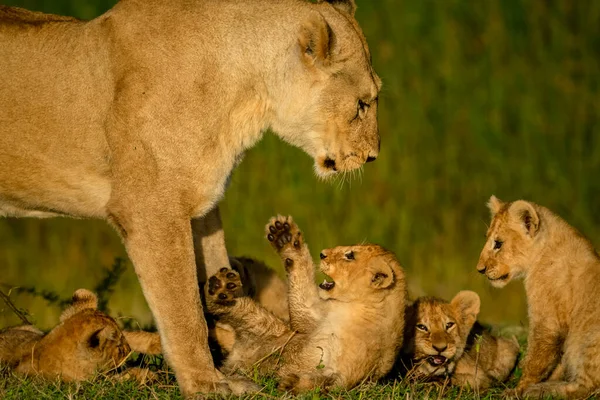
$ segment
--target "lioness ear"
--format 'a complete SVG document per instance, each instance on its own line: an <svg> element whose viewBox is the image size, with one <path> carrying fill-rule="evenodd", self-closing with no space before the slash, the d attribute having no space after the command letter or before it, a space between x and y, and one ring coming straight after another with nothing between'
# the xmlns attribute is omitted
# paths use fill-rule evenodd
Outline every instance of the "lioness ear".
<svg viewBox="0 0 600 400"><path fill-rule="evenodd" d="M62 313L60 317L60 321L62 322L77 313L85 309L97 309L98 302L97 297L94 293L86 289L79 289L74 292L72 299L72 304Z"/></svg>
<svg viewBox="0 0 600 400"><path fill-rule="evenodd" d="M371 278L371 286L377 289L384 289L389 287L393 284L395 279L393 271L391 267L387 264L385 260L380 257L377 257L369 263L369 269L372 273Z"/></svg>
<svg viewBox="0 0 600 400"><path fill-rule="evenodd" d="M487 205L490 210L492 218L493 217L499 212L504 205L505 203L500 200L496 196L492 195L489 200L487 204Z"/></svg>
<svg viewBox="0 0 600 400"><path fill-rule="evenodd" d="M509 209L510 215L516 220L520 222L526 231L529 236L534 237L537 233L539 229L540 221L539 216L537 212L531 203L521 200L519 200L512 203Z"/></svg>
<svg viewBox="0 0 600 400"><path fill-rule="evenodd" d="M324 1L330 4L335 8L352 16L354 16L356 9L356 5L354 0L326 0Z"/></svg>
<svg viewBox="0 0 600 400"><path fill-rule="evenodd" d="M303 23L301 27L298 39L298 43L300 48L301 56L303 63L308 66L328 66L331 61L331 49L333 41L333 33L329 25L320 14L316 13Z"/></svg>
<svg viewBox="0 0 600 400"><path fill-rule="evenodd" d="M480 299L477 293L470 291L460 291L452 300L450 304L453 307L457 314L463 321L467 326L471 327L475 322L480 311Z"/></svg>

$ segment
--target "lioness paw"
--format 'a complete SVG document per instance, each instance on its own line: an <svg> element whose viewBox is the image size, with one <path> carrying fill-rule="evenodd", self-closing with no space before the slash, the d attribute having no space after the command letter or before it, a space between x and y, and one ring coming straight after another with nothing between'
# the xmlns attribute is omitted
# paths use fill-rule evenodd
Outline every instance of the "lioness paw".
<svg viewBox="0 0 600 400"><path fill-rule="evenodd" d="M223 267L214 275L209 278L205 288L206 300L210 311L212 304L223 306L232 306L235 302L235 298L243 296L242 284L239 273L232 269L225 267Z"/></svg>
<svg viewBox="0 0 600 400"><path fill-rule="evenodd" d="M304 244L304 241L301 233L298 227L293 221L291 216L285 217L282 216L272 217L266 227L267 239L275 250L284 258L286 268L293 266L293 253L301 250Z"/></svg>

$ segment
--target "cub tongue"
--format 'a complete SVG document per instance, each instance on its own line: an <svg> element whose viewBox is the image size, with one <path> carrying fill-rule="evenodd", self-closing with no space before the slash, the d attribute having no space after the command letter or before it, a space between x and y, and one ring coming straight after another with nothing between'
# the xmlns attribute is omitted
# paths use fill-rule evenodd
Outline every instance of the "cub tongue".
<svg viewBox="0 0 600 400"><path fill-rule="evenodd" d="M432 364L437 365L441 365L446 361L446 357L437 355L439 356L431 356L430 358L432 362Z"/></svg>
<svg viewBox="0 0 600 400"><path fill-rule="evenodd" d="M325 280L318 286L322 289L328 291L332 289L335 285L335 282L328 282Z"/></svg>

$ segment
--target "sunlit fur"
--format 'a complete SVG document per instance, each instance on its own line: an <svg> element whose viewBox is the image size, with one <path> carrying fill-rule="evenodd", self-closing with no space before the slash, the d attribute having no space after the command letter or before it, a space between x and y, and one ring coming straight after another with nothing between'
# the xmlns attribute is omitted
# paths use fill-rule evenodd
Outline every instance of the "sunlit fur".
<svg viewBox="0 0 600 400"><path fill-rule="evenodd" d="M501 287L514 278L523 277L528 305L529 322L528 349L523 365L523 373L515 394L533 397L554 396L581 398L600 388L600 299L597 294L600 283L600 258L589 240L566 222L546 208L531 202L521 200L505 203L493 196L488 203L492 214L492 221L487 234L487 241L481 253L477 269L488 277L495 286ZM495 241L503 241L502 247L494 249Z"/></svg>
<svg viewBox="0 0 600 400"><path fill-rule="evenodd" d="M434 297L423 297L416 300L407 310L406 333L403 353L406 359L402 361L413 367L409 373L410 378L441 380L449 378L452 385L466 386L480 390L487 389L491 384L505 381L515 366L519 350L516 340L505 339L493 335L475 320L479 311L479 297L475 292L461 291L450 303ZM442 355L448 360L440 365L432 365L429 358ZM443 347L448 347L440 352ZM453 324L450 328L447 324Z"/></svg>

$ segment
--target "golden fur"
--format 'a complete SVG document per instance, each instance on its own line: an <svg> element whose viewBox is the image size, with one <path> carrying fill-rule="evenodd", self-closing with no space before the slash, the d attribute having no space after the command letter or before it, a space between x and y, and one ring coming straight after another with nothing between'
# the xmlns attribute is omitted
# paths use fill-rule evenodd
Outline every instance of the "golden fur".
<svg viewBox="0 0 600 400"><path fill-rule="evenodd" d="M0 334L0 362L8 364L17 374L34 375L52 379L58 377L66 381L79 381L89 379L95 375L115 368L123 362L130 352L130 348L116 323L112 318L96 309L97 303L95 294L80 288L73 296L73 304L62 313L60 323L46 335L32 326L23 326L5 329Z"/></svg>
<svg viewBox="0 0 600 400"><path fill-rule="evenodd" d="M515 394L531 397L556 396L572 398L581 398L600 388L600 301L597 294L600 283L600 258L590 242L569 224L546 208L530 202L521 200L505 203L492 196L488 204L492 214L492 221L487 233L487 241L481 253L477 269L486 276L495 287L502 287L514 278L523 278L528 304L529 322L528 349L523 365L523 372Z"/></svg>
<svg viewBox="0 0 600 400"><path fill-rule="evenodd" d="M209 279L205 289L208 310L235 330L236 338L235 344L225 363L226 370L246 368L258 363L267 368L278 368L281 389L299 392L319 387L337 386L349 389L365 379L378 379L390 371L402 343L406 290L403 270L393 254L375 245L341 246L321 252L321 270L333 280L322 283L318 288L314 282L315 269L308 249L299 230L290 217L276 217L267 224L267 237L280 255L288 273L289 285L289 325L266 310L250 298L243 295L240 278L236 272L225 268ZM281 355L281 360L277 357L267 358L272 353Z"/></svg>
<svg viewBox="0 0 600 400"><path fill-rule="evenodd" d="M487 389L491 384L505 381L516 364L519 348L517 341L494 336L476 321L480 306L479 296L473 291L460 291L450 303L434 297L423 297L416 300L407 310L403 353L408 360L407 364L413 366L408 375L420 379L443 379L450 378L450 383L454 385L467 386L479 390Z"/></svg>
<svg viewBox="0 0 600 400"><path fill-rule="evenodd" d="M111 10L90 22L0 6L0 104L0 215L43 217L61 215L107 219L122 236L161 336L164 351L185 396L198 392L241 393L249 387L230 384L214 367L207 345L207 331L197 283L229 263L217 207L224 193L228 177L246 150L254 145L269 128L284 140L305 150L315 161L315 170L321 177L354 169L376 158L380 149L376 113L381 82L371 67L369 49L354 16L354 0L303 1L241 0L121 0Z"/></svg>

